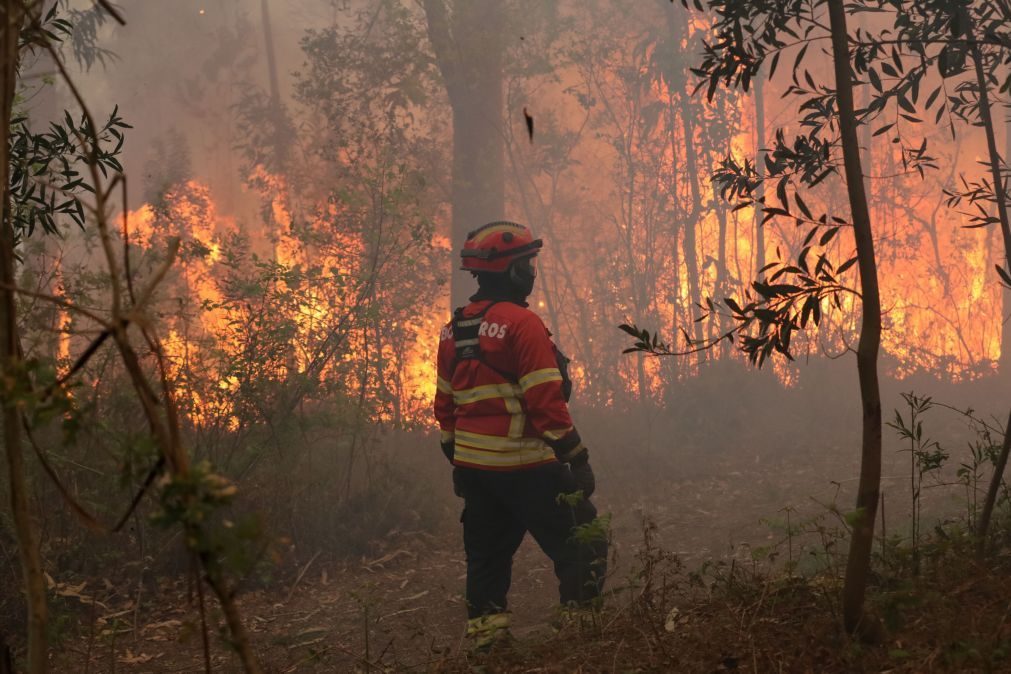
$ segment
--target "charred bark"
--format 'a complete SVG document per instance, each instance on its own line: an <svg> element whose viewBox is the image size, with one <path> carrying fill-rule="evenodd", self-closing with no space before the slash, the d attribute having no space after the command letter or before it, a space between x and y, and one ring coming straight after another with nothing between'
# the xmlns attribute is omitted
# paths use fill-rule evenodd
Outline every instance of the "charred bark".
<svg viewBox="0 0 1011 674"><path fill-rule="evenodd" d="M864 612L864 603L869 577L874 528L880 491L882 428L881 405L877 366L881 335L881 309L872 228L865 190L858 137L858 126L854 110L853 77L849 59L847 22L843 0L828 0L839 122L847 187L860 273L862 304L862 321L857 353L857 362L862 410L862 446L859 485L843 591L843 619L847 631L872 639L877 636L878 624Z"/></svg>

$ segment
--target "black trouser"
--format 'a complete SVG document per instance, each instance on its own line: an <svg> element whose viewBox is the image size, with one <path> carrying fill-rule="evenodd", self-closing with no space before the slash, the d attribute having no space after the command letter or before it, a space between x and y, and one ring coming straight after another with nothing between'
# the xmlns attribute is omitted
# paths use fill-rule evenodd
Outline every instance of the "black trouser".
<svg viewBox="0 0 1011 674"><path fill-rule="evenodd" d="M466 594L469 618L504 611L507 605L506 597L511 581L512 559L526 532L530 532L541 548L553 562L559 585L560 602L564 605L581 604L600 595L607 564L607 541L600 537L573 537L574 527L591 522L596 516L596 509L586 498L573 505L559 500L559 494L575 492L578 488L567 466L552 463L532 468L508 472L458 468L458 481L465 500L463 520L467 571Z"/></svg>

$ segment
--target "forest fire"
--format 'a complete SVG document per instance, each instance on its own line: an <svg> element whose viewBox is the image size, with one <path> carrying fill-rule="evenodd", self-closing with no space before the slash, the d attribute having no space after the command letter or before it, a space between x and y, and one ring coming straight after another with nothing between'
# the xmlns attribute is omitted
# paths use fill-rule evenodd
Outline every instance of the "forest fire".
<svg viewBox="0 0 1011 674"><path fill-rule="evenodd" d="M908 204L880 203L875 215L888 225L890 235L882 240L882 274L885 302L885 348L892 373L899 378L918 371L939 373L956 380L984 375L995 367L1000 347L1000 288L988 277L1000 250L995 237L956 226L950 213L939 218L935 204L912 197ZM237 258L229 247L239 245L239 226L217 210L208 187L192 181L167 192L160 208L145 205L129 214L130 241L145 251L155 252L173 235L184 241L173 302L180 311L165 311L165 351L182 396L187 399L195 422L206 423L227 418L234 427L230 400L241 384L229 363L241 357L245 347L242 326L249 325L249 309L227 296ZM272 286L263 292L283 293L289 276L307 267L326 268L333 278L363 277L368 268L367 250L360 237L346 236L314 251L294 232L283 180L260 169L255 180L271 192L264 195L275 228L267 235L241 244L261 251L256 263L273 269L263 280ZM754 210L709 211L697 226L697 264L701 272L700 292L714 296L739 291L755 271ZM302 375L312 366L313 345L357 308L361 287L345 283L312 285L286 306L292 332L285 337L290 353L272 371L278 381ZM443 312L437 311L410 325L392 323L404 336L403 342L382 344L376 358L395 369L395 397L416 402L397 417L403 422L430 423L425 403L435 390L434 355ZM804 355L836 354L853 345L856 318L852 297L843 297L840 311L827 300L821 304L825 319L820 330L807 339ZM765 231L766 260L796 253L802 230L770 225ZM660 280L680 289L676 302L657 305L660 315L672 315L689 301L688 265L680 265L677 277L660 276ZM333 362L313 371L320 381L331 378L349 390L361 390L360 374ZM344 336L348 346L341 362L346 366L369 348L368 337L355 330ZM847 237L841 235L830 246L814 248L812 258L821 250L842 261L849 256ZM645 365L653 391L663 388L664 370L651 361ZM297 226L317 232L340 213L330 204L324 218ZM709 322L703 329L710 338L729 327L729 323ZM783 383L796 383L797 372L776 364ZM211 394L203 393L192 382L203 378L213 383ZM576 379L582 379L586 368L577 352ZM752 139L739 136L734 146L746 146ZM634 379L625 378L629 393L636 393ZM713 187L708 185L702 199L713 200ZM393 419L396 415L388 410L379 417ZM736 357L724 350L713 357Z"/></svg>
<svg viewBox="0 0 1011 674"><path fill-rule="evenodd" d="M365 377L383 379L391 394L404 403L395 411L377 404L377 418L406 423L428 423L427 403L435 389L435 359L440 317L432 315L416 324L399 324L395 317L390 326L407 338L403 344L370 344L370 336L349 327L373 300L381 302L384 289L377 285L362 239L328 231L326 245L306 246L306 238L318 240L329 219L339 216L332 204L318 220L297 224L289 213L283 181L258 168L256 183L273 191L265 195L275 227L263 237L245 238L233 219L219 213L208 187L192 180L166 192L160 206L144 205L127 215L131 244L138 248L139 259L157 258L172 236L182 241L177 273L163 301L161 315L165 332L163 347L177 391L194 424L224 423L233 429L238 426L234 404L243 380L235 364L248 357L250 334L265 319L284 326L275 337L284 354L270 353L269 377L278 383L311 376L315 386L338 386L350 391L363 389L362 373L353 367L372 349L379 347L375 357L381 368L396 367ZM272 307L269 316L258 314L254 302L278 297L285 301ZM326 356L320 349L333 340L342 340L339 359ZM258 287L237 288L242 275L254 273Z"/></svg>
<svg viewBox="0 0 1011 674"><path fill-rule="evenodd" d="M268 0L184 1L173 11L143 0L49 3L3 0L4 204L0 214L0 423L7 505L0 523L7 591L0 591L0 671L67 671L469 671L474 670L784 671L1008 670L1005 578L1011 530L1009 378L1011 367L1011 9L1008 2L918 3L871 0L508 3L501 0L377 0L292 4Z"/></svg>
<svg viewBox="0 0 1011 674"><path fill-rule="evenodd" d="M250 324L249 306L226 296L237 264L259 264L266 292L284 294L287 282L302 269L313 268L339 282L315 284L290 297L284 314L292 332L285 337L289 354L275 364L272 376L279 381L304 374L311 367L320 382L329 378L350 390L361 390L361 374L345 367L370 348L369 337L357 330L347 331L345 356L320 368L313 366L313 347L363 305L362 290L370 285L368 250L360 235L326 233L329 223L347 214L331 203L316 217L298 224L291 214L284 180L257 167L254 176L273 224L268 234L243 240L236 222L218 211L208 188L192 180L166 193L161 206L144 205L128 216L132 243L154 253L173 235L184 241L174 299L180 311L166 311L166 353L183 396L189 399L194 418L202 423L231 416L229 397L236 393L241 381L228 362L241 357L245 345L241 326ZM999 241L992 235L960 227L955 213L939 213L937 203L916 195L922 188L907 177L908 192L894 185L878 199L875 214L889 234L881 240L886 355L891 372L899 378L915 372L932 372L957 380L991 373L1000 355L1000 288L990 277L994 261L999 259ZM695 241L700 296L718 297L741 292L757 270L754 208L708 210L696 226ZM425 404L434 391L434 358L438 330L444 315L439 309L410 324L391 322L404 339L379 345L377 360L396 371L392 393L399 399L415 401L408 410L381 412L380 418L431 424ZM839 310L828 300L822 301L823 325L806 339L803 356L835 355L853 346L856 323L853 296L844 296ZM690 265L684 263L658 274L658 281L678 290L673 302L657 302L658 315L685 318L683 308L691 303ZM804 230L775 223L764 228L765 261L797 254ZM827 246L814 246L812 260L822 251L841 262L852 254L848 237L843 234ZM644 365L651 391L662 390L666 371L652 361ZM730 327L731 322L711 320L701 326L701 334L711 338ZM777 362L777 374L785 384L796 383L798 372ZM210 396L196 390L194 371L214 382ZM738 153L756 141L749 133L734 139ZM577 351L576 379L585 377L585 356ZM892 157L878 157L881 172L895 167ZM636 394L635 377L624 375L626 393ZM711 202L715 196L712 184L706 184L700 199ZM322 232L332 239L322 246L306 246L306 241L318 240ZM231 257L244 247L254 252L252 258ZM708 357L738 357L725 349ZM370 292L397 292L395 287L375 287ZM369 395L384 396L381 385ZM684 233L676 244L685 250ZM894 203L892 196L909 201Z"/></svg>

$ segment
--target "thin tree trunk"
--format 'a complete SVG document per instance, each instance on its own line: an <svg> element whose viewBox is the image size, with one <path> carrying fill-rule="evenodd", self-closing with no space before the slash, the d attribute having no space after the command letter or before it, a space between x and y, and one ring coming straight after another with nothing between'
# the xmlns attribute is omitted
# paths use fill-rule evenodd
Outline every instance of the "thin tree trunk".
<svg viewBox="0 0 1011 674"><path fill-rule="evenodd" d="M695 306L701 304L701 290L696 233L704 210L698 182L699 178L697 161L692 144L694 140L694 128L686 94L681 94L681 114L685 140L687 170L692 196L692 206L691 215L684 224L684 234L683 247L688 279L689 295L692 305ZM693 320L694 339L701 343L703 339L703 325L699 322ZM704 358L703 351L698 351L697 358L700 365Z"/></svg>
<svg viewBox="0 0 1011 674"><path fill-rule="evenodd" d="M4 0L0 44L0 96L0 184L2 191L0 214L0 281L3 285L0 295L0 364L9 377L17 377L22 366L18 348L17 309L14 287L16 276L15 236L9 191L10 174L9 131L17 78L19 33L24 17L24 8L20 0ZM35 523L31 517L26 471L22 449L20 414L16 401L3 397L3 430L4 448L7 460L11 507L27 602L28 673L39 674L47 671L47 610L45 581Z"/></svg>
<svg viewBox="0 0 1011 674"><path fill-rule="evenodd" d="M272 29L272 23L269 11L268 0L261 0L261 13L264 35L264 41L267 64L269 84L269 89L271 97L271 101L274 106L278 106L280 102L279 81Z"/></svg>
<svg viewBox="0 0 1011 674"><path fill-rule="evenodd" d="M1011 274L1011 225L1008 220L1007 195L1000 167L1002 161L997 148L986 76L983 70L983 57L978 42L971 40L972 50L978 94L979 112L986 136L990 171L1004 248L1006 268ZM1009 345L1008 331L1006 322L1002 330L1000 365L1000 375L1006 376L1011 365L1011 355L1003 348ZM1005 288L1002 292L1002 319L1007 320L1007 309L1011 301L1008 296L1011 292ZM974 27L968 37L974 37Z"/></svg>
<svg viewBox="0 0 1011 674"><path fill-rule="evenodd" d="M1011 289L1006 288L1002 290L1002 303L1000 327L1001 332L1000 353L998 364L998 374L1006 381L1011 380ZM1005 124L1005 158L1011 158L1011 115L1009 115ZM1011 275L1011 265L1008 270Z"/></svg>
<svg viewBox="0 0 1011 674"><path fill-rule="evenodd" d="M843 617L847 631L874 638L877 625L864 613L864 601L869 577L873 535L880 490L882 428L881 423L881 406L877 367L881 333L881 312L873 237L861 163L853 98L852 73L849 60L847 22L843 0L828 0L840 130L846 178L860 273L862 301L862 322L857 354L857 361L863 418L861 466L855 516L852 522L852 534L843 590Z"/></svg>
<svg viewBox="0 0 1011 674"><path fill-rule="evenodd" d="M755 272L751 277L760 278L765 274L761 271L765 265L765 237L762 222L764 215L764 208L760 205L765 195L764 179L765 175L765 147L766 143L765 126L765 77L763 72L758 72L754 80L755 122L756 143L757 147L756 158L756 170L760 179L755 192L756 201L754 225L755 231Z"/></svg>
<svg viewBox="0 0 1011 674"><path fill-rule="evenodd" d="M666 56L671 62L671 73L677 73L678 80L670 83L671 91L676 91L679 112L681 119L687 175L692 197L692 207L690 216L682 223L684 232L682 248L687 275L689 300L688 315L702 302L696 231L703 213L702 199L699 187L699 172L694 141L693 113L690 108L689 96L686 90L686 83L680 79L682 71L678 53L673 51ZM668 12L668 29L677 37L676 44L680 44L682 39L687 37L687 21L685 15ZM704 327L700 322L692 321L692 339L702 343ZM700 366L705 359L704 351L700 350L696 355L696 361ZM677 157L677 148L673 146L674 136L672 132L672 158Z"/></svg>
<svg viewBox="0 0 1011 674"><path fill-rule="evenodd" d="M729 274L727 266L727 244L728 214L723 201L718 199L715 206L715 212L718 223L718 236L717 271L714 289L714 298L718 301L729 294L728 283ZM716 322L718 334L724 334L729 327L728 322L728 317L719 312ZM723 340L720 345L719 352L721 359L727 358L730 352L731 342L727 340Z"/></svg>
<svg viewBox="0 0 1011 674"><path fill-rule="evenodd" d="M1011 233L1007 205L1007 192L1001 172L1001 157L998 153L992 116L987 81L983 68L983 57L979 44L970 39L978 94L979 113L986 135L990 171L1004 248L1006 269L1011 273ZM1011 433L1011 418L1009 418L1009 428L1005 429L1005 440L989 486L983 514L977 526L977 554L981 556L985 553L985 545L991 514L999 487L1002 483L1011 443L1008 438ZM1011 290L1002 288L1002 323L1001 350L998 375L1002 378L1007 378L1011 369L1011 354L1007 316ZM973 26L968 37L974 37L975 30Z"/></svg>
<svg viewBox="0 0 1011 674"><path fill-rule="evenodd" d="M994 472L989 486L984 507L977 525L976 536L976 553L978 558L982 558L986 550L986 540L988 533L989 524L999 488L1003 481L1002 477L1007 465L1008 457L1011 452L1011 413L1004 432L1004 439L1001 451L995 464Z"/></svg>

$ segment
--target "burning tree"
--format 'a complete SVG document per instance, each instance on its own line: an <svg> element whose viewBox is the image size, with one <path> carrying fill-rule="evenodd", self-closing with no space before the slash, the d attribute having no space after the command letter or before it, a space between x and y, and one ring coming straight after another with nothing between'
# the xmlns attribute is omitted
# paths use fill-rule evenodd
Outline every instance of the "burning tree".
<svg viewBox="0 0 1011 674"><path fill-rule="evenodd" d="M731 329L707 340L685 333L686 350L680 352L635 326L621 326L638 340L630 350L658 354L693 353L735 338L750 360L760 365L775 352L791 358L792 339L799 330L821 323L826 307L841 309L848 298L857 298L862 319L856 356L863 413L861 468L856 507L849 517L852 533L843 596L843 617L848 630L867 636L877 635L876 621L864 613L863 603L869 576L871 546L880 488L881 410L877 364L882 332L882 313L875 247L858 131L884 117L871 136L891 134L904 170L923 176L926 169L937 168L937 160L928 153L926 138L910 140L910 130L921 124L916 106L934 110L937 123L945 116L952 138L956 135L953 117L984 127L991 178L950 193L949 205L966 200L980 208L969 226L999 225L1007 248L1006 190L991 117L989 88L1007 60L1006 8L988 3L969 4L882 2L854 3L847 8L840 0L821 2L705 2L715 15L715 37L706 43L702 63L696 70L711 98L722 85L745 89L766 70L772 79L784 54L794 53L788 94L797 98L804 133L791 139L780 129L759 170L753 162L729 156L713 177L724 197L736 203L735 208L760 207L764 224L781 217L809 230L797 257L768 263L743 299L706 300L709 316L723 314L737 322ZM812 189L840 170L840 153L849 204L849 219L838 215L842 208L818 212L820 204L809 205ZM807 48L828 40L835 83L822 83L814 74ZM845 260L833 259L827 246L846 230L852 230L855 255ZM847 29L847 13L867 12L884 27ZM921 104L920 93L934 67L941 78ZM849 268L859 269L859 286L851 289L842 279ZM870 93L859 107L855 100L854 89L862 86ZM775 202L766 197L763 184L775 184ZM978 202L995 203L998 215L990 215ZM953 93L941 96L950 78L957 78ZM1010 273L997 264L998 277L1006 283ZM965 77L971 57L974 76Z"/></svg>

